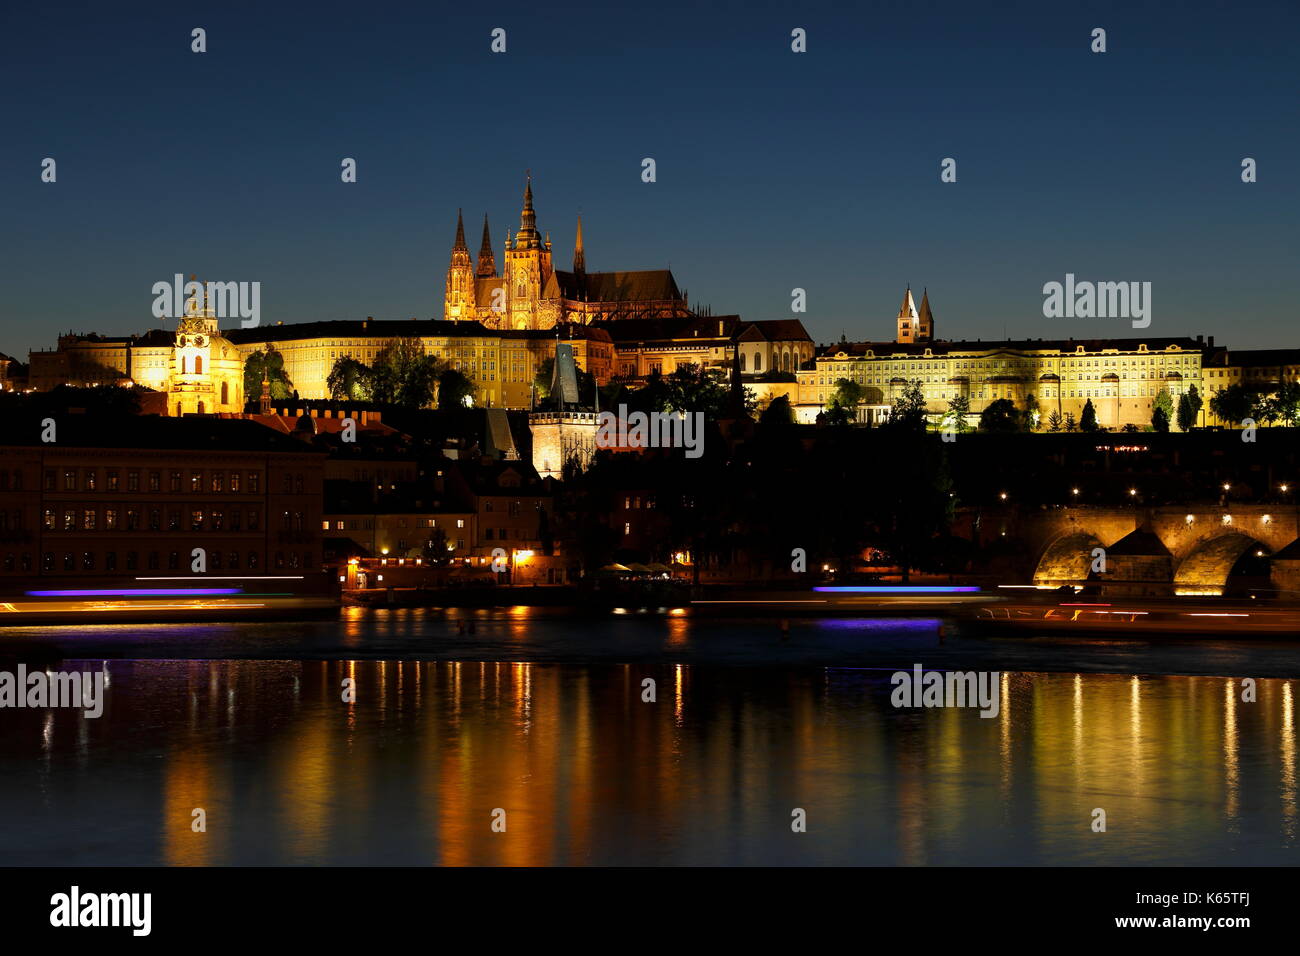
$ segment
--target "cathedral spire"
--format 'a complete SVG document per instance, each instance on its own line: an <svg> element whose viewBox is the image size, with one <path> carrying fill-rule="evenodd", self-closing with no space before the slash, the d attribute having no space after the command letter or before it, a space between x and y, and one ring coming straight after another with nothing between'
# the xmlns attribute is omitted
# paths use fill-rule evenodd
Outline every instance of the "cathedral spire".
<svg viewBox="0 0 1300 956"><path fill-rule="evenodd" d="M581 217L579 213L577 220L577 227L573 263L573 272L576 274L585 274L585 256L583 242L583 238Z"/></svg>
<svg viewBox="0 0 1300 956"><path fill-rule="evenodd" d="M536 216L533 206L533 196L531 188L531 175L529 175L527 181L524 197L524 203L521 215L520 228L515 237L515 247L520 249L537 247L539 243L536 225Z"/></svg>
<svg viewBox="0 0 1300 956"><path fill-rule="evenodd" d="M478 277L492 277L496 275L495 260L490 238L488 217L485 213L481 246L479 252L476 273Z"/></svg>
<svg viewBox="0 0 1300 956"><path fill-rule="evenodd" d="M462 214L462 210L458 208L458 218L455 242L452 252L461 251L469 252L465 240Z"/></svg>

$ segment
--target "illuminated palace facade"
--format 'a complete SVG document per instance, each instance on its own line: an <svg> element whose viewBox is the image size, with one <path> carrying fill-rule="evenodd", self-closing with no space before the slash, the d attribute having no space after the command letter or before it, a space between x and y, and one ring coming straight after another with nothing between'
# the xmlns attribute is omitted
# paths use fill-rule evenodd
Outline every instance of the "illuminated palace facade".
<svg viewBox="0 0 1300 956"><path fill-rule="evenodd" d="M1078 421L1090 399L1101 425L1116 429L1128 424L1149 427L1156 397L1165 389L1175 402L1194 385L1207 403L1209 395L1203 383L1203 358L1214 351L1213 339L1148 335L1141 338L996 341L944 341L933 338L934 322L927 293L918 309L909 287L899 311L895 342L844 342L821 348L813 363L798 371L799 419L811 422L835 395L838 381L845 378L863 387L866 396L858 412L865 421L876 422L886 419L893 402L910 382L919 381L931 417L943 417L951 400L960 396L969 399L969 423L976 424L979 414L994 401L1007 398L1023 409L1030 394L1037 401L1043 422L1054 412Z"/></svg>

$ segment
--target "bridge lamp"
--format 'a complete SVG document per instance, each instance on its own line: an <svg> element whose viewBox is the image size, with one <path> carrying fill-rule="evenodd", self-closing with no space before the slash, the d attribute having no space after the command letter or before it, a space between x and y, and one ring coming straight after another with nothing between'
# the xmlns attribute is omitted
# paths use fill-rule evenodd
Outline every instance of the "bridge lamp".
<svg viewBox="0 0 1300 956"><path fill-rule="evenodd" d="M1138 492L1136 488L1130 488L1129 491L1130 496L1135 496L1139 493Z"/></svg>
<svg viewBox="0 0 1300 956"><path fill-rule="evenodd" d="M1230 490L1231 485L1227 481L1222 485L1222 489L1226 492Z"/></svg>
<svg viewBox="0 0 1300 956"><path fill-rule="evenodd" d="M1002 500L1006 500L1008 496L1006 492L1004 491L999 494L999 498Z"/></svg>
<svg viewBox="0 0 1300 956"><path fill-rule="evenodd" d="M1222 520L1224 524L1231 524L1232 520L1231 515L1227 514L1222 515Z"/></svg>
<svg viewBox="0 0 1300 956"><path fill-rule="evenodd" d="M1288 492L1289 488L1288 484L1284 483L1280 485L1280 490L1284 493Z"/></svg>
<svg viewBox="0 0 1300 956"><path fill-rule="evenodd" d="M1265 525L1271 523L1271 515L1266 514L1262 516L1262 521Z"/></svg>
<svg viewBox="0 0 1300 956"><path fill-rule="evenodd" d="M1256 550L1256 556L1261 557L1265 556L1264 555L1264 551L1260 550Z"/></svg>
<svg viewBox="0 0 1300 956"><path fill-rule="evenodd" d="M1194 517L1192 514L1188 514L1184 517L1187 524L1190 524L1194 522Z"/></svg>
<svg viewBox="0 0 1300 956"><path fill-rule="evenodd" d="M1076 487L1071 489L1071 493L1076 496L1080 493L1080 489Z"/></svg>

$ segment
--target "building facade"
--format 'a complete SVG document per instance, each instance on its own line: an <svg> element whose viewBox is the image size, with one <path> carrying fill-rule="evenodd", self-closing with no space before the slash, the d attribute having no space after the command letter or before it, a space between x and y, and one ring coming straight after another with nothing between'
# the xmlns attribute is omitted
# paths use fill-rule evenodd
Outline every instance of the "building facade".
<svg viewBox="0 0 1300 956"><path fill-rule="evenodd" d="M924 309L912 310L910 289L905 295L898 322L900 340L906 332L913 341L840 343L821 348L812 365L797 372L799 392L798 418L811 423L836 394L839 380L846 379L862 387L864 396L859 414L869 422L882 421L909 383L919 382L929 414L935 419L948 413L950 401L961 396L969 401L969 424L976 423L981 412L991 403L1006 398L1023 410L1032 395L1044 422L1053 414L1078 421L1091 400L1100 425L1110 428L1150 425L1155 399L1166 390L1175 402L1194 385L1204 396L1203 361L1209 347L1204 341L1187 337L994 341L917 340L916 329L934 329L927 294L923 299Z"/></svg>
<svg viewBox="0 0 1300 956"><path fill-rule="evenodd" d="M278 570L318 574L321 561L321 498L324 455L252 422L206 418L202 425L154 417L136 419L127 435L97 430L93 421L61 420L57 443L34 444L9 438L0 444L0 485L5 501L0 520L0 579L15 576L98 578L130 577L156 572L187 576L194 572L194 549L202 549L206 573L273 573Z"/></svg>

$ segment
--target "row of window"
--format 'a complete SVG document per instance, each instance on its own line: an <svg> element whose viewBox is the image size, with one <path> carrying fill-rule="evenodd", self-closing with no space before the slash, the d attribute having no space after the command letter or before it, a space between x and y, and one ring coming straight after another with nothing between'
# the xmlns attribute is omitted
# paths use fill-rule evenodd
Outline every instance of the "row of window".
<svg viewBox="0 0 1300 956"><path fill-rule="evenodd" d="M178 531L183 529L186 517L190 531L258 531L260 527L260 510L250 510L246 513L247 521L245 528L245 513L238 508L227 513L223 510L160 508L119 510L115 508L48 508L43 510L43 528L47 531L141 531ZM303 530L304 512L290 513L282 512L282 529Z"/></svg>
<svg viewBox="0 0 1300 956"><path fill-rule="evenodd" d="M375 518L353 519L354 520L336 519L333 523L333 530L344 531L375 530ZM439 527L437 518L427 518L423 519L414 519L416 526L432 528ZM406 528L411 519L400 517L397 523L397 527ZM322 530L327 531L331 530L331 522L328 518L322 521ZM465 519L457 518L454 526L459 529L463 529L465 525ZM444 527L450 527L451 519L444 519Z"/></svg>
<svg viewBox="0 0 1300 956"><path fill-rule="evenodd" d="M98 468L65 468L60 475L57 469L46 469L44 477L44 491L95 491L162 492L165 472L158 470L143 472L132 469L123 473L117 469L105 469L102 479ZM209 471L172 469L167 472L167 490L171 492L194 492L239 493L245 489L250 494L261 494L261 472L247 472L246 483L244 473L236 471ZM303 490L303 475L292 476L286 473L283 477L283 492L300 494Z"/></svg>
<svg viewBox="0 0 1300 956"><path fill-rule="evenodd" d="M64 571L104 571L111 572L119 570L119 552L113 551L105 552L101 555L92 551L58 553L47 551L42 554L41 568L43 572ZM258 552L250 551L243 555L237 551L223 552L216 550L207 552L207 571L238 570L242 567L251 570L259 569L260 557ZM273 558L274 567L313 570L311 552L289 552L277 551ZM4 555L2 567L5 572L30 572L32 568L32 554L8 552ZM189 569L190 554L172 551L166 554L166 570ZM142 553L137 551L121 552L121 565L123 570L130 571L140 570ZM143 554L146 570L162 570L162 552L151 551Z"/></svg>

